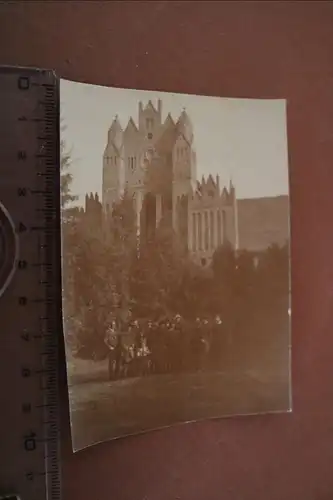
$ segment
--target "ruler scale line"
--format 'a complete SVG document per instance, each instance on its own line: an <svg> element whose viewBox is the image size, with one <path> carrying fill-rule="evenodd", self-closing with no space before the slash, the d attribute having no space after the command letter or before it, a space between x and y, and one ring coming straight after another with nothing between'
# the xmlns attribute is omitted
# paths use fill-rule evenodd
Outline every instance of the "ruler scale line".
<svg viewBox="0 0 333 500"><path fill-rule="evenodd" d="M11 363L1 363L0 371L1 394L5 394L6 385L12 380L16 390L12 394L15 405L6 400L0 406L6 408L5 425L0 431L0 464L0 487L12 491L23 500L61 500L59 435L58 354L58 336L62 328L61 313L60 236L60 156L59 81L52 71L29 68L0 67L1 131L6 131L6 137L1 137L0 168L5 168L4 175L0 177L0 242L1 247L0 276L8 275L7 281L1 284L3 293L0 304L1 311L8 334L2 347L3 354L10 359ZM17 442L21 442L21 456L17 458ZM2 269L2 255L6 260L6 266ZM22 418L17 418L17 407L22 413ZM12 462L18 465L14 472L11 467ZM5 140L7 135L16 139L12 141Z"/></svg>

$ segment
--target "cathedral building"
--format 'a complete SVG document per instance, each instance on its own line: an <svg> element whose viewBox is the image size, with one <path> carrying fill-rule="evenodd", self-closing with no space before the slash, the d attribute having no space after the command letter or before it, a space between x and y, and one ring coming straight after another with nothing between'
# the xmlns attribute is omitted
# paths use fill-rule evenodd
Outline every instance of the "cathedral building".
<svg viewBox="0 0 333 500"><path fill-rule="evenodd" d="M107 141L103 157L103 175L101 208L105 217L109 214L114 203L120 200L125 192L133 198L136 217L137 231L141 238L148 238L163 224L171 229L176 238L188 251L193 260L203 266L209 263L215 250L227 241L237 250L238 244L237 204L235 189L231 182L228 188L220 186L219 176L197 179L197 164L193 126L185 108L175 122L169 113L163 122L162 117L162 103L160 99L156 108L150 100L145 106L140 102L138 108L138 119L136 123L131 117L123 130L117 115L108 130Z"/></svg>

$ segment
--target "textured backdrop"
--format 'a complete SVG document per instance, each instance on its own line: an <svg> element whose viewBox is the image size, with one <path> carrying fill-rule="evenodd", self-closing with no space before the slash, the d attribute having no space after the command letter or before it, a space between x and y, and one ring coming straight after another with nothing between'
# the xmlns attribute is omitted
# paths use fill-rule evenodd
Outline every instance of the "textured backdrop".
<svg viewBox="0 0 333 500"><path fill-rule="evenodd" d="M104 444L73 455L70 450L68 412L63 358L63 467L65 500L225 500L328 500L333 499L333 380L332 376L333 274L332 188L333 184L333 2L81 2L30 2L0 4L0 63L54 68L64 78L115 86L236 97L267 97L288 98L288 125L291 177L292 232L293 342L293 381L294 413L283 415L233 418L178 427Z"/></svg>

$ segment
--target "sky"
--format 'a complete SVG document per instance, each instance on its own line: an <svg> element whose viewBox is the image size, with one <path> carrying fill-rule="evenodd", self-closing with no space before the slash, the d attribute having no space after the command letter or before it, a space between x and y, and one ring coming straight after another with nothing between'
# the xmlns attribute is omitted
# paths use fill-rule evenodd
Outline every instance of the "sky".
<svg viewBox="0 0 333 500"><path fill-rule="evenodd" d="M197 177L220 174L220 185L228 185L231 178L236 190L237 198L253 198L288 194L288 160L286 118L286 100L225 98L138 90L121 89L61 80L60 89L61 117L65 130L61 133L67 148L71 152L73 181L72 190L79 198L79 203L84 204L84 197L87 192L102 193L102 176L103 154L107 139L107 132L116 114L125 129L130 117L137 123L138 119L138 104L140 100L145 105L150 99L157 108L157 100L162 99L162 121L170 113L176 121L184 107L192 121L194 132L194 145L197 155Z"/></svg>

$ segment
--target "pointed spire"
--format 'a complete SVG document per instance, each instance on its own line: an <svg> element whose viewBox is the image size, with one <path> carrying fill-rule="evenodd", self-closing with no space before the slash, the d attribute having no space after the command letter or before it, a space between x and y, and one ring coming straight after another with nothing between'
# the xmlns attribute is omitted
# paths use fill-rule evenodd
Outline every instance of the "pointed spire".
<svg viewBox="0 0 333 500"><path fill-rule="evenodd" d="M192 123L184 107L182 111L182 112L179 118L178 117L177 126L178 130L185 138L188 142L190 144L192 144L193 138L193 128Z"/></svg>
<svg viewBox="0 0 333 500"><path fill-rule="evenodd" d="M170 112L169 112L164 122L165 127L166 126L171 125L173 125L174 127L175 123Z"/></svg>
<svg viewBox="0 0 333 500"><path fill-rule="evenodd" d="M231 178L230 177L229 190L229 198L231 202L232 203L236 203L236 192L235 187L233 183Z"/></svg>
<svg viewBox="0 0 333 500"><path fill-rule="evenodd" d="M116 146L117 149L120 149L122 144L123 138L123 131L120 123L118 117L117 113L113 119L112 123L108 131L108 145L112 144Z"/></svg>
<svg viewBox="0 0 333 500"><path fill-rule="evenodd" d="M218 173L216 176L216 182L215 180L216 184L217 194L220 195L220 177Z"/></svg>
<svg viewBox="0 0 333 500"><path fill-rule="evenodd" d="M116 114L113 119L113 120L109 129L109 131L113 132L117 132L121 127L119 120L118 114Z"/></svg>
<svg viewBox="0 0 333 500"><path fill-rule="evenodd" d="M158 112L155 108L155 107L151 100L149 100L145 108L145 110L148 110L150 107L155 113Z"/></svg>
<svg viewBox="0 0 333 500"><path fill-rule="evenodd" d="M130 117L127 125L125 131L127 131L131 129L137 131L138 131L137 127L132 117Z"/></svg>
<svg viewBox="0 0 333 500"><path fill-rule="evenodd" d="M221 194L222 199L225 201L228 199L228 192L226 187L224 187Z"/></svg>

